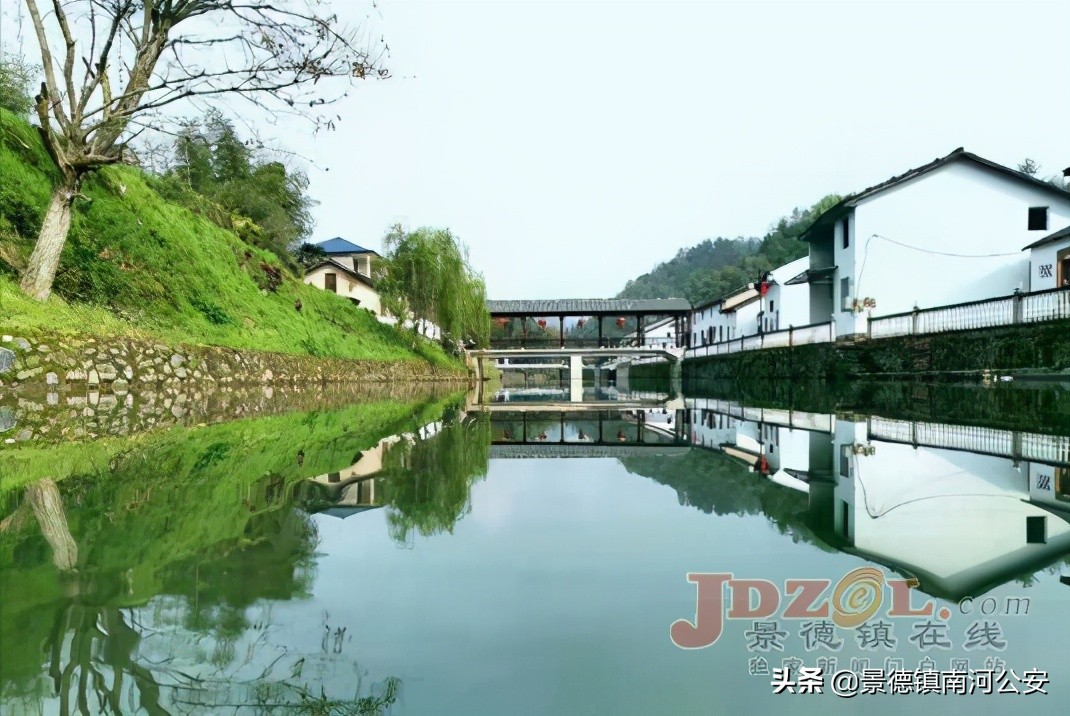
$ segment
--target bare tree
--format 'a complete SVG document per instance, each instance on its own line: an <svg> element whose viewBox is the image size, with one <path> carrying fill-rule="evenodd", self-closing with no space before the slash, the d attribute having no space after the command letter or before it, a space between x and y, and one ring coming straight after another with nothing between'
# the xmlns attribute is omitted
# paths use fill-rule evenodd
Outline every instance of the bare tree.
<svg viewBox="0 0 1070 716"><path fill-rule="evenodd" d="M1036 161L1028 157L1021 162L1017 166L1018 171L1031 176L1035 176L1038 172L1041 166Z"/></svg>
<svg viewBox="0 0 1070 716"><path fill-rule="evenodd" d="M45 146L59 170L60 180L55 187L36 244L20 283L24 292L42 301L48 297L71 222L73 204L86 174L128 158L127 144L145 129L159 123L166 108L180 101L211 101L234 95L263 109L304 115L320 126L332 127L336 117L326 115L326 106L343 95L326 95L321 81L330 78L359 79L388 76L380 64L386 50L384 41L372 42L331 14L321 0L24 0L41 52L44 80L33 104Z"/></svg>

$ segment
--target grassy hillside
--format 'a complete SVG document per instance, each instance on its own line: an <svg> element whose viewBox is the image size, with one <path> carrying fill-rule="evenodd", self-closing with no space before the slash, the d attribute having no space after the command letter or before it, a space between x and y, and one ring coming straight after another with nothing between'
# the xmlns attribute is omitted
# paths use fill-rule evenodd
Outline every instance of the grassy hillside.
<svg viewBox="0 0 1070 716"><path fill-rule="evenodd" d="M55 169L32 126L0 109L0 330L9 333L32 333L39 330L106 335L155 336L167 341L323 356L385 360L427 360L445 365L450 360L437 346L421 345L414 354L411 341L343 298L303 285L274 255L243 242L237 235L160 197L140 169L123 166L108 167L85 181L56 279L53 299L43 304L25 298L17 288L18 272L30 255L55 179Z"/></svg>

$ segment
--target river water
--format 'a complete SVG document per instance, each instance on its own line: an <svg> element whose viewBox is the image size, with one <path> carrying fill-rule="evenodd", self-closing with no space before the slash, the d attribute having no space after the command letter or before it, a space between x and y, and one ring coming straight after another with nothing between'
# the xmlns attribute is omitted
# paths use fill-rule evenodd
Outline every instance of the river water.
<svg viewBox="0 0 1070 716"><path fill-rule="evenodd" d="M954 411L932 398L921 418L918 398L879 411L821 409L820 400L750 400L715 389L700 397L589 391L581 405L523 390L476 406L463 395L387 398L361 404L152 431L123 439L7 446L0 453L0 710L3 714L132 713L515 714L663 714L911 712L1063 714L1070 694L1070 434L1059 392L993 398L996 388L961 391ZM1016 416L985 405L1030 405Z"/></svg>

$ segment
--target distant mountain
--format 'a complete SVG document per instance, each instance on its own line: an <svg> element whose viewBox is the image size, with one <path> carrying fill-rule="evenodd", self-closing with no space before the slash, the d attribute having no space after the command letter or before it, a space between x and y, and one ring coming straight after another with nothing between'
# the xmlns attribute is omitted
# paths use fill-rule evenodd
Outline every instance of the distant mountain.
<svg viewBox="0 0 1070 716"><path fill-rule="evenodd" d="M651 271L629 281L617 297L634 299L679 297L685 295L685 287L693 275L702 272L714 271L737 263L747 256L754 254L761 244L758 237L730 239L720 238L707 239L692 247L681 249L671 260L659 264Z"/></svg>
<svg viewBox="0 0 1070 716"><path fill-rule="evenodd" d="M828 195L808 209L794 209L790 215L780 219L771 231L762 238L708 239L692 247L680 250L671 260L659 264L652 270L627 283L617 298L649 298L686 297L695 305L717 299L748 283L756 280L764 273L806 255L808 246L799 238L817 217L841 199L838 195Z"/></svg>

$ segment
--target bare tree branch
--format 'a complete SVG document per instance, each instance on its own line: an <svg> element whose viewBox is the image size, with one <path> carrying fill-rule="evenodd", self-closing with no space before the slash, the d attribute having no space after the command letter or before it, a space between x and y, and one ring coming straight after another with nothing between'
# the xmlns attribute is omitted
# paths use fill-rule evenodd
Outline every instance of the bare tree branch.
<svg viewBox="0 0 1070 716"><path fill-rule="evenodd" d="M42 15L39 0L25 0L40 48L45 80L34 103L45 146L64 177L63 186L57 188L37 245L23 276L22 288L37 297L47 297L70 219L70 207L83 175L108 164L123 161L124 147L150 124L138 118L159 118L164 110L184 101L217 101L232 95L260 108L305 116L317 127L333 128L335 119L323 109L344 96L344 90L329 94L325 81L388 77L382 63L387 47L381 38L376 43L347 27L318 0L51 0L51 12ZM46 231L63 234L44 242Z"/></svg>

